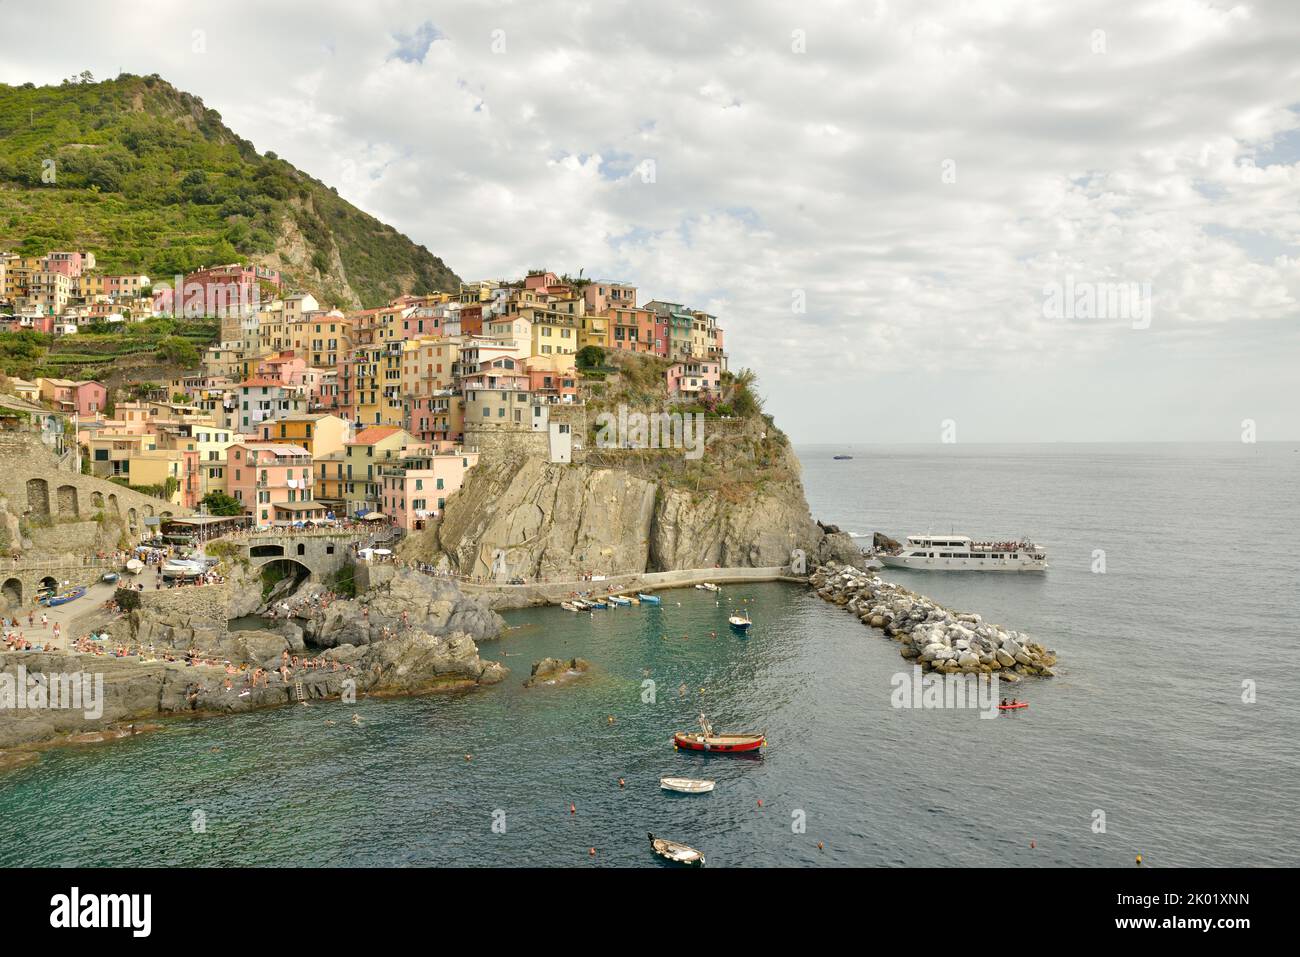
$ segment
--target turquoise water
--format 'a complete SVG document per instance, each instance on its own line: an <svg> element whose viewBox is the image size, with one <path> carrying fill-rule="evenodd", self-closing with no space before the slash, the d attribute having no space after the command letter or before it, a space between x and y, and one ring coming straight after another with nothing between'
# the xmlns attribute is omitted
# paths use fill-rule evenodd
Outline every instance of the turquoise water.
<svg viewBox="0 0 1300 957"><path fill-rule="evenodd" d="M1282 446L852 448L853 462L830 461L842 449L800 448L813 513L857 532L963 531L981 535L1031 534L1047 543L1054 568L1044 577L895 574L940 600L1030 632L1062 655L1061 678L1018 686L1030 711L989 722L968 711L906 711L889 707L890 678L903 667L894 645L801 588L777 583L724 589L722 602L695 589L663 593L665 604L576 615L556 609L511 612L512 633L482 650L513 669L505 684L468 693L286 708L243 717L168 722L166 731L107 746L48 752L38 765L0 777L0 864L363 865L497 864L659 866L644 841L647 830L701 847L712 865L1128 865L1139 850L1150 865L1293 864L1299 836L1295 737L1300 728L1299 684L1286 658L1294 644L1300 558L1294 509L1300 454ZM762 760L674 753L669 737L703 710L724 730L766 730L771 744ZM547 656L588 658L593 672L563 687L521 688L533 660ZM711 796L675 796L658 790L659 776L713 777L719 786ZM727 599L745 603L756 623L750 638L736 637L726 628ZM1239 700L1246 678L1259 684L1256 704ZM1091 572L1096 548L1106 551L1106 574ZM1106 812L1106 833L1093 831L1095 810ZM206 816L202 834L191 828L196 809Z"/></svg>

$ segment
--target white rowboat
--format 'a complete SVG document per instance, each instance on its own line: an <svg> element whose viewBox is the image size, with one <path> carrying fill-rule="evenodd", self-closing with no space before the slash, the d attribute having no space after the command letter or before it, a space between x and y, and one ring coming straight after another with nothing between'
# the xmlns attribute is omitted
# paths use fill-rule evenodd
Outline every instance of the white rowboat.
<svg viewBox="0 0 1300 957"><path fill-rule="evenodd" d="M661 789L690 794L707 793L714 790L716 782L711 780L703 780L673 777L662 777L660 781Z"/></svg>

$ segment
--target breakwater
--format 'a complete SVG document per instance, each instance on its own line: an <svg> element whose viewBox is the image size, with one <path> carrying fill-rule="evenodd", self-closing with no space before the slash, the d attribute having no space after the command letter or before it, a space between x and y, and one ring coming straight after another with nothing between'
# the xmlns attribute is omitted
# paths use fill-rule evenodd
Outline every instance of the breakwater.
<svg viewBox="0 0 1300 957"><path fill-rule="evenodd" d="M979 614L953 612L930 599L857 568L829 562L819 567L808 581L819 596L852 612L862 623L879 630L900 644L900 655L930 671L949 673L997 674L1002 681L1018 682L1025 677L1053 677L1058 655L1020 632L985 622Z"/></svg>

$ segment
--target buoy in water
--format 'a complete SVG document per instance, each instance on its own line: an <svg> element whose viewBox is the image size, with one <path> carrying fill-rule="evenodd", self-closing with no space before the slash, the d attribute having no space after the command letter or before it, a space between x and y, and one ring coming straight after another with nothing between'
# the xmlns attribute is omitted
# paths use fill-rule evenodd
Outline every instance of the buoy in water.
<svg viewBox="0 0 1300 957"><path fill-rule="evenodd" d="M620 788L624 788L625 786L625 781L621 776L618 780L618 784Z"/></svg>
<svg viewBox="0 0 1300 957"><path fill-rule="evenodd" d="M596 856L596 850L594 847L590 847L592 848L589 848L589 856L592 857Z"/></svg>
<svg viewBox="0 0 1300 957"><path fill-rule="evenodd" d="M1141 866L1143 858L1141 854L1136 854L1136 865Z"/></svg>
<svg viewBox="0 0 1300 957"><path fill-rule="evenodd" d="M571 802L569 810L570 810L571 815L576 813L576 805Z"/></svg>

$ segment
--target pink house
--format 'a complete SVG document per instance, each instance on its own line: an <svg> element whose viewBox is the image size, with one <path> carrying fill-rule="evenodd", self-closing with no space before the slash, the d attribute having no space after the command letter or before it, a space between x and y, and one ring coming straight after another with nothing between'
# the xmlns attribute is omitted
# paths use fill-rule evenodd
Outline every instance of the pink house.
<svg viewBox="0 0 1300 957"><path fill-rule="evenodd" d="M67 414L75 414L82 418L94 418L104 409L107 398L107 389L102 383L91 381L78 381L49 378L39 378L37 382L42 400L58 407Z"/></svg>
<svg viewBox="0 0 1300 957"><path fill-rule="evenodd" d="M550 288L561 284L558 276L552 272L548 271L538 271L538 272L528 274L525 279L525 288L531 290L540 290L544 291Z"/></svg>
<svg viewBox="0 0 1300 957"><path fill-rule="evenodd" d="M265 359L257 366L256 377L270 380L286 387L296 387L304 385L304 377L308 366L305 358L298 357L291 351L286 351Z"/></svg>
<svg viewBox="0 0 1300 957"><path fill-rule="evenodd" d="M716 393L719 388L720 370L719 363L715 361L683 361L672 364L666 372L666 383L670 396L695 397L703 393Z"/></svg>
<svg viewBox="0 0 1300 957"><path fill-rule="evenodd" d="M228 493L242 503L258 525L286 524L295 521L318 520L325 517L325 509L314 500L314 473L311 456L306 449L295 445L267 442L242 442L227 448L227 473Z"/></svg>
<svg viewBox="0 0 1300 957"><path fill-rule="evenodd" d="M421 453L403 457L395 465L381 467L380 507L396 526L409 531L423 528L426 519L440 515L448 498L462 486L466 472L478 462L478 452L451 452L436 454Z"/></svg>

